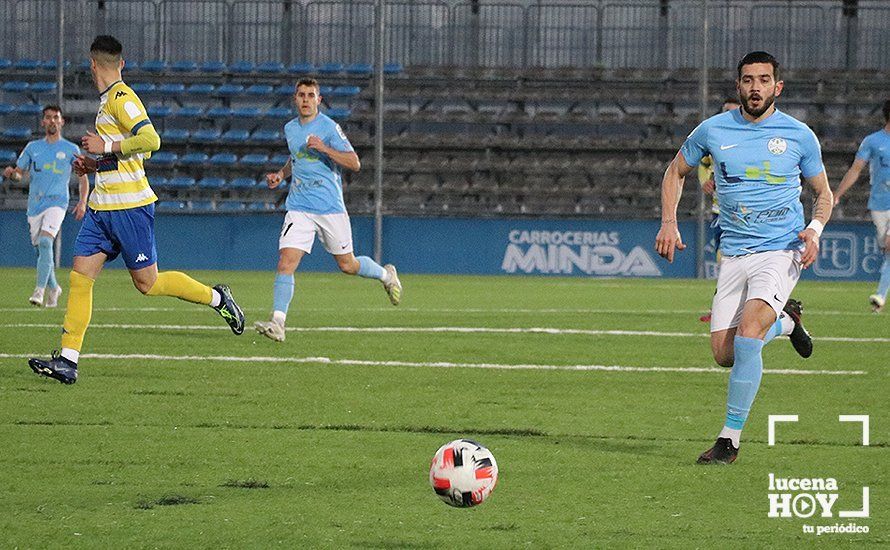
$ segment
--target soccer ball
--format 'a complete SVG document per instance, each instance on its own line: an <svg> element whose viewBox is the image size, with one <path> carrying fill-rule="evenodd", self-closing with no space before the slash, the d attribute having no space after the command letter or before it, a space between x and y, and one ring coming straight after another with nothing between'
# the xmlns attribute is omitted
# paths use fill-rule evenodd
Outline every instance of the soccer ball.
<svg viewBox="0 0 890 550"><path fill-rule="evenodd" d="M456 507L471 507L482 503L491 493L497 483L498 475L498 466L491 452L479 443L468 439L459 439L448 443L439 448L432 461L429 474L429 481L434 491L446 504Z"/></svg>

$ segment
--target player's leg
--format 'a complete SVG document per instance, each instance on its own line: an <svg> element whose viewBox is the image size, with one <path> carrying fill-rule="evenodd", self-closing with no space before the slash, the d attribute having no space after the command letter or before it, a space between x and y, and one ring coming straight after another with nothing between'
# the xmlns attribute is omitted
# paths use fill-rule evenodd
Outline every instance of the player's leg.
<svg viewBox="0 0 890 550"><path fill-rule="evenodd" d="M55 278L54 240L60 229L65 216L65 209L58 207L49 207L41 215L40 228L37 238L38 257L37 272L37 289L45 289L43 304L49 308L56 307L62 290Z"/></svg>
<svg viewBox="0 0 890 550"><path fill-rule="evenodd" d="M890 210L883 211L872 211L872 216L877 229L878 241L882 246L884 257L880 270L880 274L877 292L868 298L875 313L879 312L885 307L887 295L890 290Z"/></svg>
<svg viewBox="0 0 890 550"><path fill-rule="evenodd" d="M337 262L339 268L344 273L381 281L388 296L393 305L398 305L401 299L402 287L395 266L391 264L381 266L371 258L366 256L355 257L353 253L351 226L348 215L344 214L320 215L312 217L316 224L320 239L328 252L332 254Z"/></svg>
<svg viewBox="0 0 890 550"><path fill-rule="evenodd" d="M729 368L733 366L734 358L734 340L747 296L747 272L744 258L738 257L721 258L716 289L712 300L710 325L711 347L713 358L718 365Z"/></svg>

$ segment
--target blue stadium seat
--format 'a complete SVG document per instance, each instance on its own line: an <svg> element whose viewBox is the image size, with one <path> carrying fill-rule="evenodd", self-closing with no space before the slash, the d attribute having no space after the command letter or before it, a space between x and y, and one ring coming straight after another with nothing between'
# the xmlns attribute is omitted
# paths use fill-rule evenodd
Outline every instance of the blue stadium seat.
<svg viewBox="0 0 890 550"><path fill-rule="evenodd" d="M165 105L151 105L147 110L148 114L150 118L164 118L170 115L173 111L172 107Z"/></svg>
<svg viewBox="0 0 890 550"><path fill-rule="evenodd" d="M249 189L257 186L258 182L251 178L240 177L235 179L230 182L229 187L239 189Z"/></svg>
<svg viewBox="0 0 890 550"><path fill-rule="evenodd" d="M335 97L353 97L358 95L362 91L358 86L350 85L344 85L342 86L336 86L333 90L329 95Z"/></svg>
<svg viewBox="0 0 890 550"><path fill-rule="evenodd" d="M173 188L180 189L184 189L189 188L194 186L196 182L194 178L186 176L179 176L172 178L167 181L167 186Z"/></svg>
<svg viewBox="0 0 890 550"><path fill-rule="evenodd" d="M203 72L208 73L221 73L225 72L227 68L225 63L221 61L209 61L201 64L199 69Z"/></svg>
<svg viewBox="0 0 890 550"><path fill-rule="evenodd" d="M245 106L232 109L232 116L240 118L257 118L262 116L262 112L260 108L252 106Z"/></svg>
<svg viewBox="0 0 890 550"><path fill-rule="evenodd" d="M322 97L330 95L333 91L335 87L327 85L323 85L319 87L319 92Z"/></svg>
<svg viewBox="0 0 890 550"><path fill-rule="evenodd" d="M318 68L318 73L323 74L337 74L343 72L344 68L343 63L330 62L322 65Z"/></svg>
<svg viewBox="0 0 890 550"><path fill-rule="evenodd" d="M333 119L337 120L346 119L351 116L351 109L345 108L331 108L326 111L326 115Z"/></svg>
<svg viewBox="0 0 890 550"><path fill-rule="evenodd" d="M41 69L51 71L55 71L58 66L57 59L51 59L47 60L41 62ZM71 64L69 61L65 61L63 66L65 69L69 68Z"/></svg>
<svg viewBox="0 0 890 550"><path fill-rule="evenodd" d="M260 167L264 166L268 163L269 159L268 155L256 153L252 153L243 156L240 160L240 164L247 166L254 167Z"/></svg>
<svg viewBox="0 0 890 550"><path fill-rule="evenodd" d="M274 90L273 86L266 84L253 84L246 89L245 93L249 95L254 95L263 96L272 94L273 90Z"/></svg>
<svg viewBox="0 0 890 550"><path fill-rule="evenodd" d="M244 86L240 84L229 83L225 83L218 87L215 92L215 95L224 96L233 96L241 94L244 90Z"/></svg>
<svg viewBox="0 0 890 550"><path fill-rule="evenodd" d="M245 206L243 202L237 201L219 201L217 204L217 210L222 211L239 211L244 210Z"/></svg>
<svg viewBox="0 0 890 550"><path fill-rule="evenodd" d="M40 105L32 103L27 103L15 106L15 111L17 114L28 115L37 115L42 114L43 107Z"/></svg>
<svg viewBox="0 0 890 550"><path fill-rule="evenodd" d="M226 185L226 180L222 178L218 177L205 177L198 181L198 187L206 189L221 189Z"/></svg>
<svg viewBox="0 0 890 550"><path fill-rule="evenodd" d="M152 83L135 83L130 85L131 89L138 95L146 94L154 92L156 86Z"/></svg>
<svg viewBox="0 0 890 550"><path fill-rule="evenodd" d="M180 94L185 92L185 85L182 83L165 82L157 86L156 91L161 94L170 95L175 95Z"/></svg>
<svg viewBox="0 0 890 550"><path fill-rule="evenodd" d="M30 139L32 135L32 131L30 128L20 127L11 127L3 129L3 130L1 135L6 138L9 139L19 140Z"/></svg>
<svg viewBox="0 0 890 550"><path fill-rule="evenodd" d="M123 69L124 72L129 71L135 71L139 70L139 63L135 61L131 60L125 60L125 65ZM66 68L70 63L66 61Z"/></svg>
<svg viewBox="0 0 890 550"><path fill-rule="evenodd" d="M209 157L206 153L200 152L191 152L184 155L179 159L179 163L185 166L200 166L205 164L209 161Z"/></svg>
<svg viewBox="0 0 890 550"><path fill-rule="evenodd" d="M214 107L209 109L205 114L209 117L219 119L228 118L231 114L231 110L227 107Z"/></svg>
<svg viewBox="0 0 890 550"><path fill-rule="evenodd" d="M177 128L169 128L164 130L161 136L162 142L177 143L184 143L188 141L190 136L189 130Z"/></svg>
<svg viewBox="0 0 890 550"><path fill-rule="evenodd" d="M356 75L366 76L370 76L373 72L373 66L368 63L354 63L347 66L345 70L347 74Z"/></svg>
<svg viewBox="0 0 890 550"><path fill-rule="evenodd" d="M40 61L35 59L19 59L15 61L14 67L15 69L31 71L36 70L40 67Z"/></svg>
<svg viewBox="0 0 890 550"><path fill-rule="evenodd" d="M10 104L0 103L0 116L12 113L16 108L15 106Z"/></svg>
<svg viewBox="0 0 890 550"><path fill-rule="evenodd" d="M283 118L291 118L293 115L293 111L291 107L286 107L281 106L277 107L273 107L269 109L265 112L265 116L269 118L274 118L278 119Z"/></svg>
<svg viewBox="0 0 890 550"><path fill-rule="evenodd" d="M213 166L218 167L230 167L235 165L237 161L237 156L231 153L216 153L209 159L209 163Z"/></svg>
<svg viewBox="0 0 890 550"><path fill-rule="evenodd" d="M167 178L160 176L152 176L149 181L149 182L152 187L162 188L167 186Z"/></svg>
<svg viewBox="0 0 890 550"><path fill-rule="evenodd" d="M151 72L158 73L166 71L167 66L166 62L162 60L150 60L144 62L140 65L140 69L145 72Z"/></svg>
<svg viewBox="0 0 890 550"><path fill-rule="evenodd" d="M269 61L258 64L256 67L256 71L260 73L273 74L282 73L286 70L284 66L281 62L273 61Z"/></svg>
<svg viewBox="0 0 890 550"><path fill-rule="evenodd" d="M249 133L247 130L239 129L231 129L224 133L221 137L221 141L225 143L243 143L249 139Z"/></svg>
<svg viewBox="0 0 890 550"><path fill-rule="evenodd" d="M176 211L185 209L185 203L180 201L161 201L157 203L158 209L166 211Z"/></svg>
<svg viewBox="0 0 890 550"><path fill-rule="evenodd" d="M198 200L196 201L189 201L188 208L198 211L208 211L213 210L213 204L211 201L203 200Z"/></svg>
<svg viewBox="0 0 890 550"><path fill-rule="evenodd" d="M312 63L304 62L299 62L293 64L288 67L288 73L295 75L309 75L315 73L315 67Z"/></svg>
<svg viewBox="0 0 890 550"><path fill-rule="evenodd" d="M18 156L15 151L9 150L0 150L0 163L4 164L11 163L15 162L17 160Z"/></svg>
<svg viewBox="0 0 890 550"><path fill-rule="evenodd" d="M34 93L42 93L55 92L57 88L57 83L52 81L43 81L41 82L37 82L31 83L30 87L30 91Z"/></svg>
<svg viewBox="0 0 890 550"><path fill-rule="evenodd" d="M161 166L172 166L176 162L178 158L176 154L171 152L164 151L160 151L155 153L150 157L149 162L154 165Z"/></svg>
<svg viewBox="0 0 890 550"><path fill-rule="evenodd" d="M267 211L274 210L275 208L274 204L265 202L251 202L247 204L247 210L254 211Z"/></svg>
<svg viewBox="0 0 890 550"><path fill-rule="evenodd" d="M290 158L290 156L286 154L276 154L269 159L269 164L273 166L284 166Z"/></svg>
<svg viewBox="0 0 890 550"><path fill-rule="evenodd" d="M9 92L26 92L30 87L29 82L19 81L6 81L0 87L3 90Z"/></svg>
<svg viewBox="0 0 890 550"><path fill-rule="evenodd" d="M204 108L197 106L183 106L173 115L181 118L198 118L204 114Z"/></svg>
<svg viewBox="0 0 890 550"><path fill-rule="evenodd" d="M247 61L241 60L236 62L229 66L229 71L236 74L248 74L254 71L254 63Z"/></svg>
<svg viewBox="0 0 890 550"><path fill-rule="evenodd" d="M281 84L274 89L274 94L281 96L292 96L294 93L294 85L290 84Z"/></svg>
<svg viewBox="0 0 890 550"><path fill-rule="evenodd" d="M392 75L393 74L398 74L402 73L404 69L401 63L397 62L390 62L384 64L384 73Z"/></svg>
<svg viewBox="0 0 890 550"><path fill-rule="evenodd" d="M216 87L212 84L204 83L197 83L189 86L186 90L188 94L195 95L209 95L213 93Z"/></svg>
<svg viewBox="0 0 890 550"><path fill-rule="evenodd" d="M258 129L251 134L251 141L263 143L276 143L282 141L281 134L277 130L265 129Z"/></svg>
<svg viewBox="0 0 890 550"><path fill-rule="evenodd" d="M8 59L4 58L0 58L0 70L4 70L10 68L12 65L12 61Z"/></svg>
<svg viewBox="0 0 890 550"><path fill-rule="evenodd" d="M192 72L197 71L198 67L197 63L190 61L178 61L170 64L170 69L174 72Z"/></svg>

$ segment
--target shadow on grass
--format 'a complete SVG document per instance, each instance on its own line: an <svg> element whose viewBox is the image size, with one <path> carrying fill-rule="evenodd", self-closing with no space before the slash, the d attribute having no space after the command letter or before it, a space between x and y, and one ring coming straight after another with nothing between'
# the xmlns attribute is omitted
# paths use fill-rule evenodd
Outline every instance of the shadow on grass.
<svg viewBox="0 0 890 550"><path fill-rule="evenodd" d="M137 502L135 507L138 509L148 510L153 508L156 506L171 506L191 504L201 504L200 500L193 497L182 495L174 494L161 497L155 500L141 500Z"/></svg>

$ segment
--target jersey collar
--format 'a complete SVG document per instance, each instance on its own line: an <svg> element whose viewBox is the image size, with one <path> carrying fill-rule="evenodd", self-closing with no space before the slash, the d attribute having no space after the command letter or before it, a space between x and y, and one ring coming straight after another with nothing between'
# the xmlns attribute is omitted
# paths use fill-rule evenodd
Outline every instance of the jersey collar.
<svg viewBox="0 0 890 550"><path fill-rule="evenodd" d="M122 80L117 80L108 86L105 90L100 93L100 97L104 95L111 89L116 85L123 82Z"/></svg>

